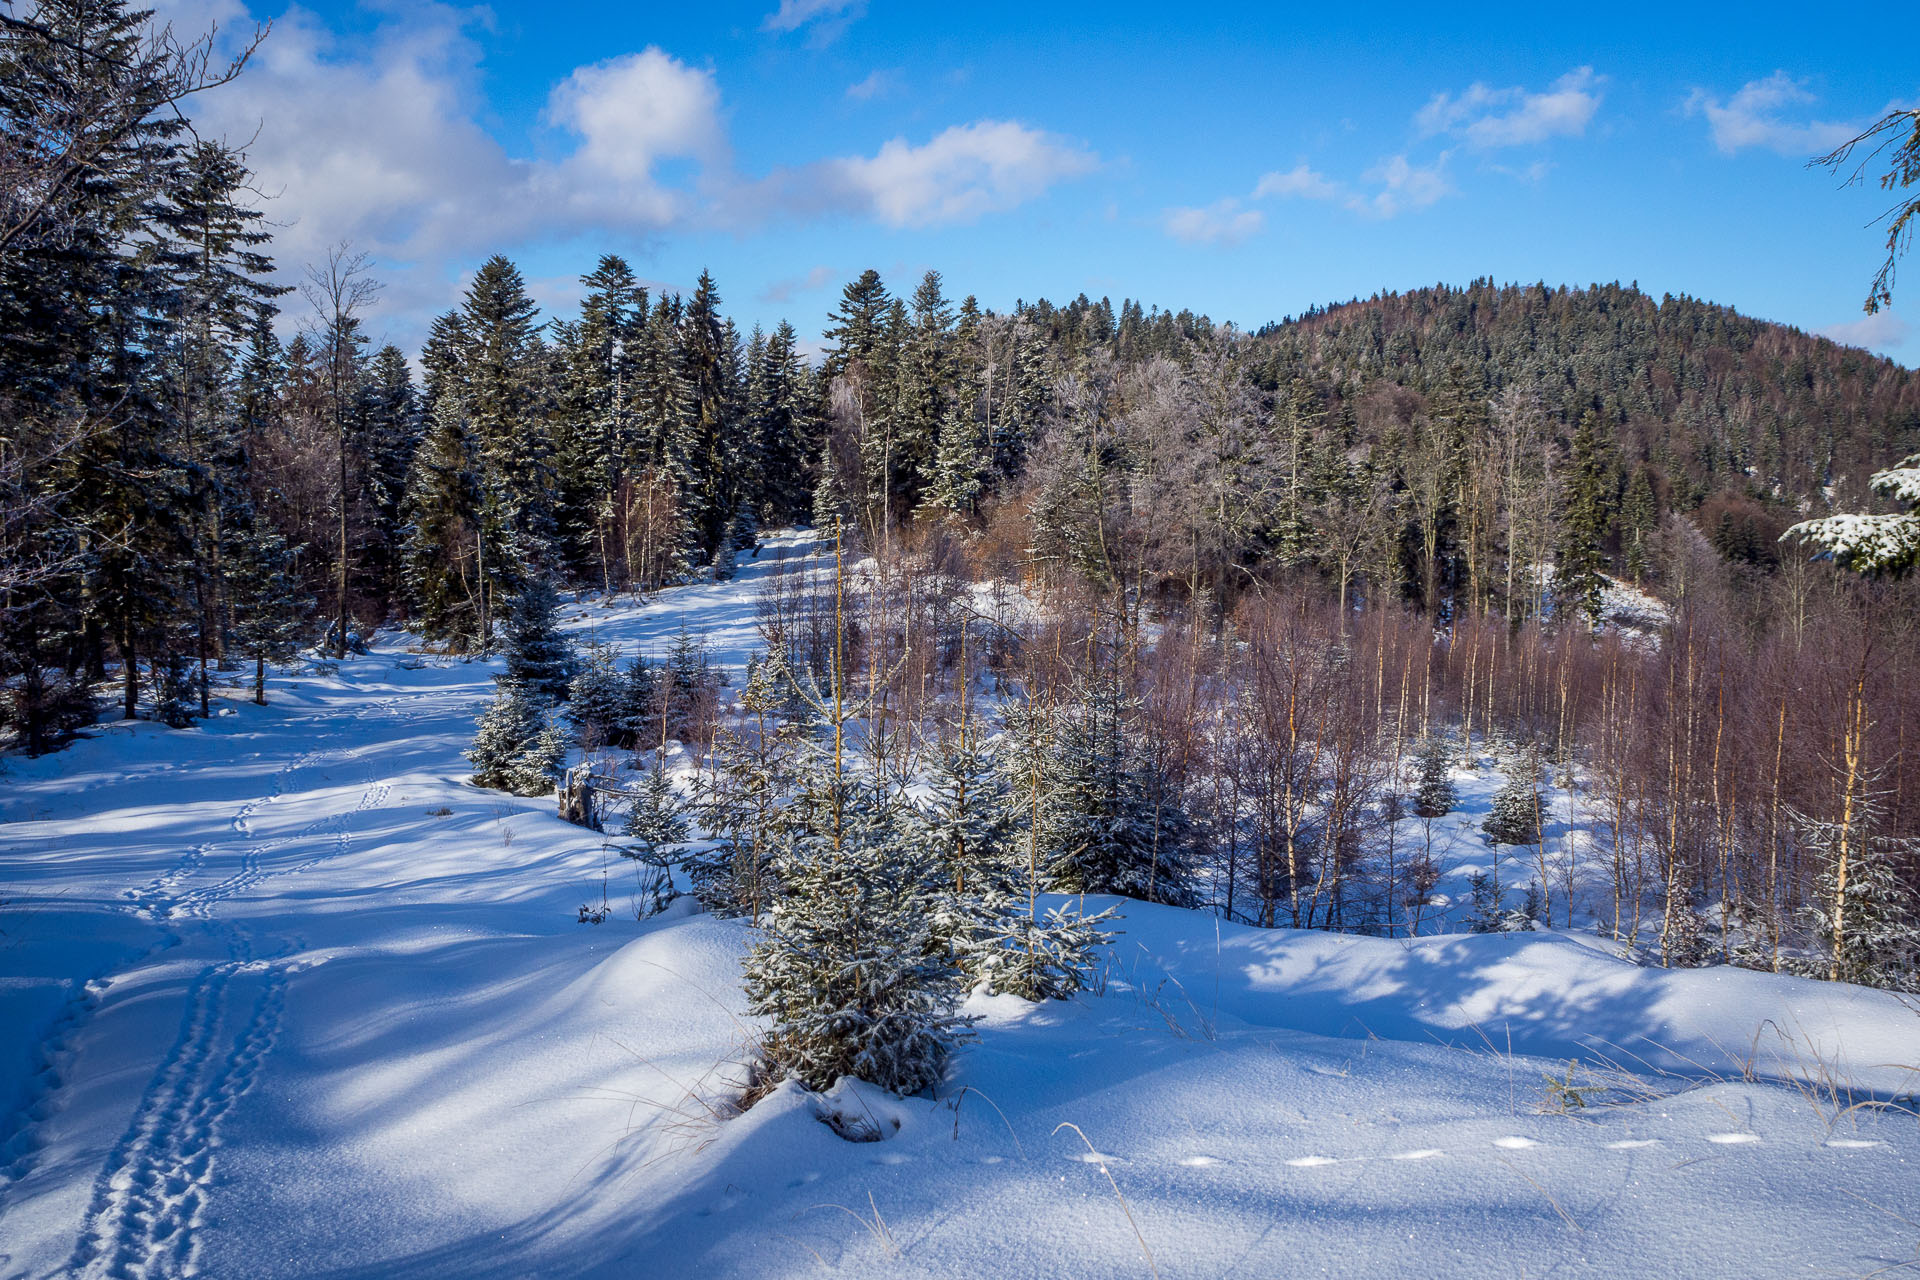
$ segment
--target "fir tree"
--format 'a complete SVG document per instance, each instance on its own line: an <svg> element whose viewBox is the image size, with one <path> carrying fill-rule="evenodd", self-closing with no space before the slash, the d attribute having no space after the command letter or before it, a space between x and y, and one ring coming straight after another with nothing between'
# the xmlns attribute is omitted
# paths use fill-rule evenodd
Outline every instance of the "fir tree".
<svg viewBox="0 0 1920 1280"><path fill-rule="evenodd" d="M1507 763L1508 779L1497 795L1481 828L1492 845L1534 846L1540 843L1542 818L1538 788L1538 758L1527 751L1519 759Z"/></svg>
<svg viewBox="0 0 1920 1280"><path fill-rule="evenodd" d="M1065 999L1087 986L1103 949L1111 942L1113 935L1099 927L1117 913L1111 908L1087 917L1067 907L1053 907L1040 917L1018 910L991 916L968 958L968 969L992 991L1034 1001Z"/></svg>
<svg viewBox="0 0 1920 1280"><path fill-rule="evenodd" d="M252 531L235 535L228 558L232 619L232 644L239 654L254 661L254 702L266 705L266 667L269 662L288 662L294 655L314 602L303 589L293 569L293 555L280 534Z"/></svg>
<svg viewBox="0 0 1920 1280"><path fill-rule="evenodd" d="M471 576L467 568L483 550L479 526L479 485L459 397L443 394L433 411L430 431L413 458L404 505L408 523L404 532L402 583L422 634L429 640L444 641L461 650L482 643L485 620L483 603L487 582L477 563Z"/></svg>
<svg viewBox="0 0 1920 1280"><path fill-rule="evenodd" d="M1907 510L1888 514L1842 514L1800 523L1788 529L1781 540L1796 539L1819 550L1850 571L1900 576L1920 563L1920 454L1914 454L1895 466L1873 474L1870 486Z"/></svg>
<svg viewBox="0 0 1920 1280"><path fill-rule="evenodd" d="M689 833L684 804L674 790L662 767L657 763L647 772L631 804L623 832L637 844L625 854L651 865L660 865L668 848L686 841Z"/></svg>
<svg viewBox="0 0 1920 1280"><path fill-rule="evenodd" d="M1607 465L1603 455L1598 414L1590 410L1582 416L1573 440L1573 451L1562 504L1561 530L1555 565L1555 594L1563 607L1584 613L1590 625L1598 625L1605 582L1602 547L1611 520Z"/></svg>
<svg viewBox="0 0 1920 1280"><path fill-rule="evenodd" d="M1050 730L1039 815L1039 841L1051 887L1062 892L1119 894L1154 901L1181 903L1187 900L1192 822L1180 804L1158 798L1131 721L1138 708L1111 676L1090 678L1077 700L1056 712Z"/></svg>
<svg viewBox="0 0 1920 1280"><path fill-rule="evenodd" d="M914 860L912 843L900 840L900 800L868 780L833 777L832 766L816 758L804 782L807 823L782 861L784 892L770 904L764 938L751 952L745 969L749 1010L770 1022L763 1042L771 1071L822 1091L844 1076L853 1076L906 1096L937 1085L968 1024L955 1010L963 993L959 972L934 941L926 867Z"/></svg>
<svg viewBox="0 0 1920 1280"><path fill-rule="evenodd" d="M1658 507L1653 488L1649 469L1644 466L1636 469L1625 495L1622 512L1622 522L1626 556L1626 568L1637 586L1647 571L1647 539L1658 525Z"/></svg>
<svg viewBox="0 0 1920 1280"><path fill-rule="evenodd" d="M1846 886L1841 949L1831 968L1839 980L1907 992L1920 991L1920 902L1899 871L1903 859L1911 866L1915 842L1881 839L1852 865ZM1813 919L1822 937L1831 937L1834 928L1829 905L1837 895L1834 866L1830 863L1815 887Z"/></svg>
<svg viewBox="0 0 1920 1280"><path fill-rule="evenodd" d="M1417 781L1413 809L1415 814L1424 819L1438 818L1452 811L1457 803L1457 795L1451 779L1451 752L1445 740L1435 737L1424 738L1416 751Z"/></svg>
<svg viewBox="0 0 1920 1280"><path fill-rule="evenodd" d="M690 864L702 902L710 911L748 916L757 924L765 907L778 890L778 868L773 864L787 821L786 810L796 779L794 757L804 738L804 730L781 719L783 692L775 664L759 657L751 660L740 702L740 716L720 734L698 799L702 824L714 839L714 847Z"/></svg>
<svg viewBox="0 0 1920 1280"><path fill-rule="evenodd" d="M617 650L611 645L591 642L585 648L571 681L564 714L575 730L581 747L588 752L609 746L627 747L634 745L626 726L627 681L619 666Z"/></svg>
<svg viewBox="0 0 1920 1280"><path fill-rule="evenodd" d="M848 1074L900 1093L916 1093L937 1083L967 1026L956 1010L962 993L961 975L932 935L931 866L923 843L901 838L908 825L901 799L872 779L852 775L846 757L846 722L870 709L850 695L842 666L847 634L840 538L836 536L834 657L824 686L783 671L805 695L831 735L823 741L809 740L778 859L784 891L772 902L763 939L750 954L745 968L749 1008L770 1023L763 1041L769 1072L821 1091Z"/></svg>
<svg viewBox="0 0 1920 1280"><path fill-rule="evenodd" d="M563 702L568 695L576 664L571 647L558 626L558 595L551 583L542 576L530 576L514 598L511 612L503 630L504 682L524 686L536 696Z"/></svg>
<svg viewBox="0 0 1920 1280"><path fill-rule="evenodd" d="M551 794L560 765L566 756L566 743L557 725L553 724L542 702L523 685L503 681L496 692L495 698L479 720L476 736L466 755L476 768L471 778L475 785L530 796Z"/></svg>

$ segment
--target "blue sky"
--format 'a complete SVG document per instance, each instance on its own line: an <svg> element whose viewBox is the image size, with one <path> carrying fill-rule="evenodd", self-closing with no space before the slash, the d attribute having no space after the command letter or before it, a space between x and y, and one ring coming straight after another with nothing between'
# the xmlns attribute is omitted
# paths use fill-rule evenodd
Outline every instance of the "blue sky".
<svg viewBox="0 0 1920 1280"><path fill-rule="evenodd" d="M197 107L196 119L250 147L290 269L344 239L369 252L387 286L373 328L408 346L490 252L514 258L547 308L565 313L600 252L621 252L644 278L685 290L707 266L742 325L787 319L816 336L845 279L871 265L904 291L929 267L996 310L1033 297L1128 296L1250 327L1325 302L1445 280L1637 281L1650 292L1688 293L1858 343L1912 365L1920 355L1920 298L1869 320L1859 310L1885 238L1870 224L1892 201L1870 184L1849 188L1804 161L1897 104L1920 101L1910 50L1918 28L1823 20L1813 10L1747 6L1735 20L1663 7L1328 6L975 3L963 6L792 0L667 5L559 1L491 6L173 0L162 9L181 29L275 23L253 70Z"/></svg>

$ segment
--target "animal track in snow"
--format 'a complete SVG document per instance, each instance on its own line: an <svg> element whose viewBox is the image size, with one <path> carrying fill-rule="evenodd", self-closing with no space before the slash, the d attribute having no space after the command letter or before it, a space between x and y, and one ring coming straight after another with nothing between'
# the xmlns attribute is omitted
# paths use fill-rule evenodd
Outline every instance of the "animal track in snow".
<svg viewBox="0 0 1920 1280"><path fill-rule="evenodd" d="M1393 1154L1388 1158L1399 1161L1415 1161L1439 1157L1446 1154L1439 1149L1427 1148L1401 1152Z"/></svg>
<svg viewBox="0 0 1920 1280"><path fill-rule="evenodd" d="M1339 1162L1336 1158L1316 1155L1293 1158L1286 1162L1290 1167L1303 1168L1312 1168L1335 1164Z"/></svg>
<svg viewBox="0 0 1920 1280"><path fill-rule="evenodd" d="M1658 1140L1652 1139L1626 1139L1606 1144L1608 1150L1634 1150L1658 1146Z"/></svg>
<svg viewBox="0 0 1920 1280"><path fill-rule="evenodd" d="M1506 1136L1493 1140L1493 1146L1509 1150L1518 1150L1532 1148L1540 1145L1536 1140L1520 1136Z"/></svg>
<svg viewBox="0 0 1920 1280"><path fill-rule="evenodd" d="M177 1038L155 1072L126 1132L113 1148L96 1180L82 1235L68 1264L69 1272L90 1276L159 1276L192 1274L197 1268L197 1230L203 1223L221 1125L241 1097L251 1088L276 1037L284 1007L288 968L283 964L238 958L205 968L190 988ZM259 977L259 989L225 1056L219 1052L235 980ZM245 956L245 940L236 940L236 950Z"/></svg>
<svg viewBox="0 0 1920 1280"><path fill-rule="evenodd" d="M1761 1141L1758 1135L1744 1132L1728 1132L1708 1135L1707 1140L1712 1143L1722 1145L1732 1145L1755 1144Z"/></svg>
<svg viewBox="0 0 1920 1280"><path fill-rule="evenodd" d="M1849 1150L1858 1150L1880 1148L1888 1146L1885 1142L1874 1140L1842 1138L1830 1138L1823 1144L1830 1148Z"/></svg>

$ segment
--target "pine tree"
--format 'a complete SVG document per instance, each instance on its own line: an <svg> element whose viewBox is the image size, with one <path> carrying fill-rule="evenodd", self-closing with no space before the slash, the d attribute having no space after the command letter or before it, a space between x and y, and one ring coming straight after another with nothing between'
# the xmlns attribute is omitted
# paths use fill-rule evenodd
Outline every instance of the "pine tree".
<svg viewBox="0 0 1920 1280"><path fill-rule="evenodd" d="M985 437L970 414L956 403L949 407L941 422L935 461L927 494L927 504L938 511L961 517L971 516L975 511L992 464Z"/></svg>
<svg viewBox="0 0 1920 1280"><path fill-rule="evenodd" d="M558 628L558 595L551 583L542 576L530 576L513 599L512 610L502 630L505 671L503 682L523 686L535 695L554 701L566 700L576 666L571 646Z"/></svg>
<svg viewBox="0 0 1920 1280"><path fill-rule="evenodd" d="M1096 675L1088 680L1076 700L1057 710L1045 730L1043 785L1038 814L1038 842L1050 887L1061 892L1121 894L1150 901L1187 902L1192 821L1180 803L1157 795L1133 725L1138 702L1125 694L1111 675ZM1016 735L1034 732L1034 726L1015 722L1009 726Z"/></svg>
<svg viewBox="0 0 1920 1280"><path fill-rule="evenodd" d="M826 384L855 365L871 365L881 345L885 321L892 301L879 274L869 267L843 289L841 301L830 317L823 336L831 346L822 368L822 383Z"/></svg>
<svg viewBox="0 0 1920 1280"><path fill-rule="evenodd" d="M541 389L543 355L535 322L537 310L516 267L504 257L494 256L479 268L465 295L458 334L461 344L457 357L461 407L479 466L479 525L484 545L486 590L506 594L517 588L523 568L555 558L557 537L553 516L552 446Z"/></svg>
<svg viewBox="0 0 1920 1280"><path fill-rule="evenodd" d="M637 844L625 854L650 865L661 866L668 847L687 841L689 833L684 804L674 790L661 765L657 763L648 771L632 801L623 832Z"/></svg>
<svg viewBox="0 0 1920 1280"><path fill-rule="evenodd" d="M1583 415L1574 437L1571 462L1562 503L1560 534L1555 567L1555 594L1563 607L1584 613L1590 625L1598 625L1606 579L1603 571L1602 544L1611 521L1607 463L1603 454L1599 414L1591 410Z"/></svg>
<svg viewBox="0 0 1920 1280"><path fill-rule="evenodd" d="M715 841L711 850L689 863L703 906L720 914L745 915L757 924L765 907L778 892L777 851L786 832L787 808L796 779L794 759L805 731L782 720L783 692L775 664L757 657L750 662L747 680L740 699L741 715L720 734L699 794L700 821Z"/></svg>
<svg viewBox="0 0 1920 1280"><path fill-rule="evenodd" d="M1903 880L1899 869L1903 858L1911 866L1915 842L1880 839L1851 868L1845 892L1844 943L1833 967L1840 980L1905 992L1920 991L1920 902L1910 884ZM1832 935L1832 920L1826 905L1836 896L1833 868L1830 863L1815 887L1813 918L1822 937Z"/></svg>
<svg viewBox="0 0 1920 1280"><path fill-rule="evenodd" d="M270 532L249 531L234 533L227 560L230 577L233 646L241 656L254 660L254 702L266 706L266 664L289 661L294 656L314 602L301 585L293 567L293 555L282 536Z"/></svg>
<svg viewBox="0 0 1920 1280"><path fill-rule="evenodd" d="M1413 810L1417 816L1428 819L1441 817L1452 811L1457 803L1457 795L1451 779L1452 752L1444 739L1429 737L1422 740L1415 752L1418 775Z"/></svg>
<svg viewBox="0 0 1920 1280"><path fill-rule="evenodd" d="M585 648L571 681L564 714L575 729L579 744L584 750L593 751L607 746L630 747L633 743L626 726L627 681L619 666L617 650L611 645L591 641Z"/></svg>
<svg viewBox="0 0 1920 1280"><path fill-rule="evenodd" d="M867 779L834 778L831 765L817 757L804 781L808 822L782 861L784 891L770 906L764 938L751 952L745 969L749 1010L770 1022L763 1043L771 1071L822 1092L843 1076L855 1076L901 1095L919 1093L938 1083L968 1024L955 1010L964 992L958 970L935 943L925 865L915 863L912 843L900 840L900 801Z"/></svg>
<svg viewBox="0 0 1920 1280"><path fill-rule="evenodd" d="M1507 764L1508 779L1497 795L1481 828L1492 845L1534 846L1540 843L1542 818L1538 785L1538 758L1529 750Z"/></svg>
<svg viewBox="0 0 1920 1280"><path fill-rule="evenodd" d="M650 744L657 746L663 745L658 715L659 679L655 668L645 654L637 654L623 674L618 732L622 745L635 748Z"/></svg>
<svg viewBox="0 0 1920 1280"><path fill-rule="evenodd" d="M738 393L734 384L737 358L732 339L720 313L720 297L711 274L703 271L680 324L679 371L687 389L684 414L669 450L701 562L709 562L722 545L727 523L735 511L734 487L739 478L733 466L731 439L737 420Z"/></svg>
<svg viewBox="0 0 1920 1280"><path fill-rule="evenodd" d="M1658 507L1653 488L1649 469L1643 466L1637 469L1627 489L1622 510L1622 523L1626 548L1626 568L1637 586L1648 568L1646 539L1658 525Z"/></svg>
<svg viewBox="0 0 1920 1280"><path fill-rule="evenodd" d="M485 553L479 525L479 481L459 397L443 394L433 410L431 429L413 458L404 505L408 521L404 534L403 586L420 631L429 640L447 642L459 650L482 644L488 627L484 566L477 562Z"/></svg>
<svg viewBox="0 0 1920 1280"><path fill-rule="evenodd" d="M825 723L828 738L808 741L778 859L784 891L771 903L764 938L750 953L745 968L749 1009L770 1023L763 1043L769 1072L821 1091L848 1074L900 1093L916 1093L938 1082L968 1023L956 1010L963 991L959 971L934 940L929 886L933 873L924 844L902 837L910 828L901 798L871 778L853 775L846 759L846 723L870 709L850 696L843 667L846 637L841 540L837 529L833 657L823 685L787 670L776 673L776 684L791 680Z"/></svg>
<svg viewBox="0 0 1920 1280"><path fill-rule="evenodd" d="M893 420L900 511L910 511L918 504L933 477L939 437L952 406L950 374L953 318L938 271L928 270L915 291L901 344Z"/></svg>
<svg viewBox="0 0 1920 1280"><path fill-rule="evenodd" d="M809 371L798 350L797 336L792 326L783 320L765 343L759 387L760 400L756 408L765 472L762 478L762 519L770 525L790 524L808 517L811 499L807 479L819 450L816 416L811 405L814 394Z"/></svg>
<svg viewBox="0 0 1920 1280"><path fill-rule="evenodd" d="M1016 909L990 917L968 957L968 971L996 993L1012 995L1032 1001L1063 999L1086 987L1112 934L1099 927L1117 913L1111 908L1086 917L1070 907L1052 907L1040 918Z"/></svg>
<svg viewBox="0 0 1920 1280"><path fill-rule="evenodd" d="M479 720L476 736L466 755L476 768L471 779L475 785L530 796L551 794L559 767L566 756L566 743L558 727L551 720L543 703L526 686L502 681L491 704Z"/></svg>

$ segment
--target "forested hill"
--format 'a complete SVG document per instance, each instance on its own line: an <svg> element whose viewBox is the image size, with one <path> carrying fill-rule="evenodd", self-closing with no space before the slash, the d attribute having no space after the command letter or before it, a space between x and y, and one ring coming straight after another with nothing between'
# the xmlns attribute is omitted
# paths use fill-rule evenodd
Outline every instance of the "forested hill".
<svg viewBox="0 0 1920 1280"><path fill-rule="evenodd" d="M1717 490L1798 501L1830 485L1843 492L1859 490L1870 472L1920 446L1920 377L1884 358L1690 297L1655 298L1631 286L1498 286L1482 279L1462 289L1442 285L1337 305L1267 327L1257 335L1275 371L1302 369L1346 396L1384 379L1422 392L1438 388L1455 365L1494 392L1512 384L1536 388L1554 417L1571 422L1596 405L1611 426L1623 467L1645 461L1672 490L1673 505L1689 508Z"/></svg>
<svg viewBox="0 0 1920 1280"><path fill-rule="evenodd" d="M1830 486L1836 500L1863 501L1866 476L1920 446L1920 376L1882 357L1688 296L1655 298L1632 286L1496 285L1484 278L1463 288L1437 285L1318 308L1256 330L1261 380L1274 391L1305 375L1337 417L1348 413L1361 437L1377 440L1441 392L1450 376L1491 396L1516 385L1539 393L1549 418L1570 425L1596 406L1610 426L1621 472L1648 464L1664 501L1688 511L1717 493L1799 505ZM1145 314L1125 303L1111 330L1121 358L1153 352L1171 354L1210 326L1188 312ZM1066 307L1032 306L1068 345L1100 338L1105 307L1082 299ZM1384 394L1383 384L1403 388L1414 396Z"/></svg>

